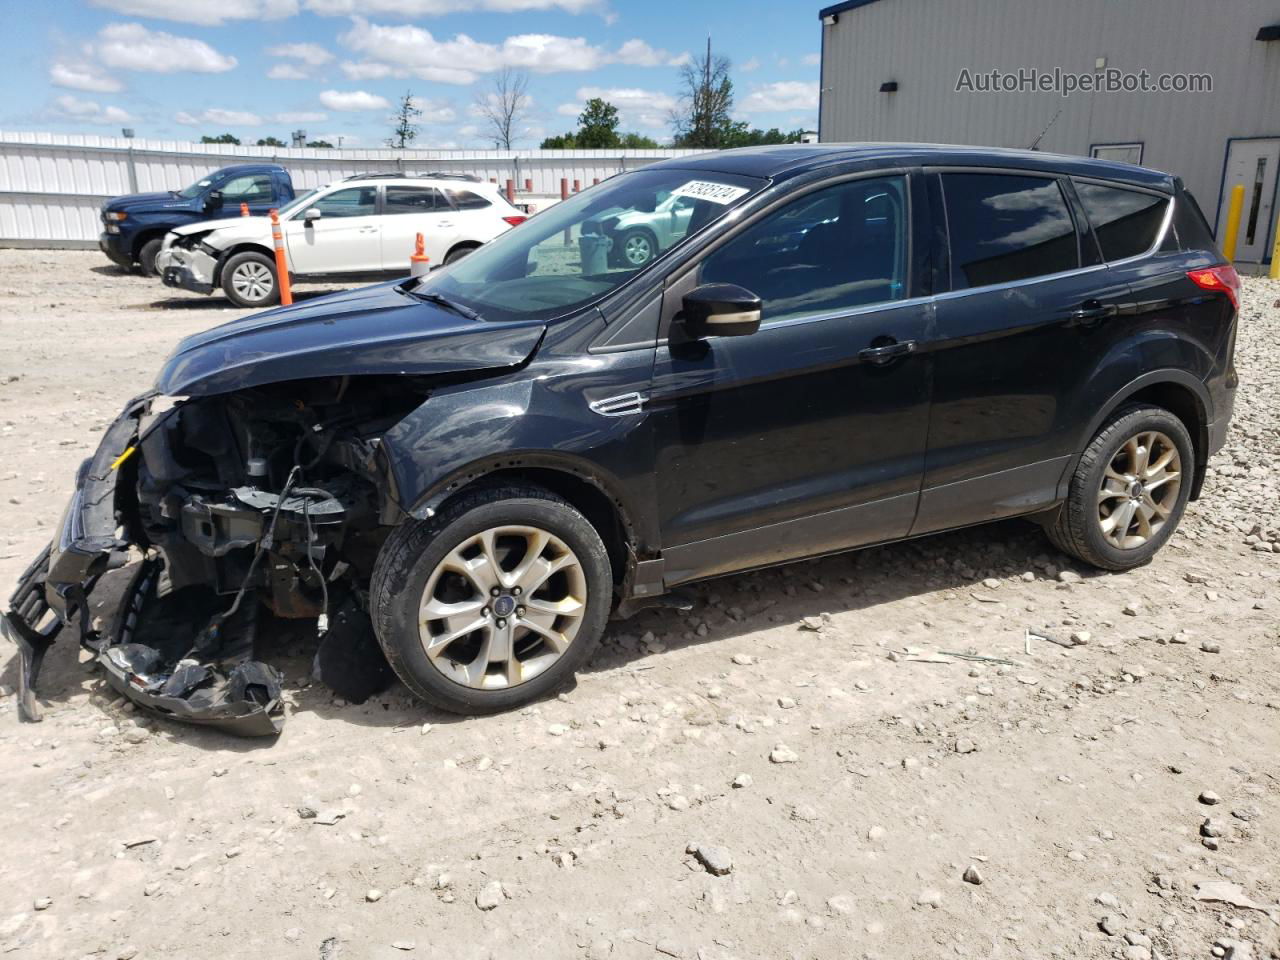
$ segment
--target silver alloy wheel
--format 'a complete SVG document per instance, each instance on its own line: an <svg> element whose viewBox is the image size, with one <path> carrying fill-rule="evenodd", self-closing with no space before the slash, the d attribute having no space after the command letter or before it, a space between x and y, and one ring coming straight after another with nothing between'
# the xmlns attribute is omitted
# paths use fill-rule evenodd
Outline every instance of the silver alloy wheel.
<svg viewBox="0 0 1280 960"><path fill-rule="evenodd" d="M566 652L582 624L587 602L586 574L579 559L563 540L544 530L532 526L506 525L485 530L461 542L437 565L428 578L420 601L419 636L429 661L449 679L476 689L504 689L527 682L546 670Z"/></svg>
<svg viewBox="0 0 1280 960"><path fill-rule="evenodd" d="M624 257L630 264L638 266L645 264L653 257L652 243L648 236L643 233L634 233L626 238L623 248Z"/></svg>
<svg viewBox="0 0 1280 960"><path fill-rule="evenodd" d="M1145 545L1167 522L1177 502L1181 480L1180 454L1174 442L1165 434L1157 431L1143 431L1131 437L1119 448L1106 468L1098 495L1098 521L1105 540L1112 546L1122 549L1134 549Z"/></svg>
<svg viewBox="0 0 1280 960"><path fill-rule="evenodd" d="M234 267L231 278L232 287L238 295L249 301L259 301L269 297L274 287L274 278L270 270L264 265L253 260L247 260Z"/></svg>

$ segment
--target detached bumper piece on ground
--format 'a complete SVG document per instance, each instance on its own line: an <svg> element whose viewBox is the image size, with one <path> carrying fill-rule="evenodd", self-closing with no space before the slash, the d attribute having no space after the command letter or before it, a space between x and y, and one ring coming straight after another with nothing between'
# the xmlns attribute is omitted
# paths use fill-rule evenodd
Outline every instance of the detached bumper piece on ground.
<svg viewBox="0 0 1280 960"><path fill-rule="evenodd" d="M186 467L196 460L182 442L198 438L215 451L224 448L217 430L189 409L185 425L170 410L153 415L150 397L132 403L107 432L95 456L81 466L73 496L56 537L24 573L0 625L20 649L20 712L28 722L43 718L35 687L45 654L65 625L78 626L80 644L92 654L111 685L134 703L175 720L213 727L241 736L275 736L285 722L279 671L255 658L259 632L268 617L318 617L334 602L335 628L323 641L316 672L349 699L361 700L387 685L390 675L365 612L341 577L343 565L326 561L326 550L341 539L347 508L328 492L298 484L299 469L290 470L280 495L250 485L219 489ZM103 574L133 560L135 568L108 629L95 630L87 599Z"/></svg>

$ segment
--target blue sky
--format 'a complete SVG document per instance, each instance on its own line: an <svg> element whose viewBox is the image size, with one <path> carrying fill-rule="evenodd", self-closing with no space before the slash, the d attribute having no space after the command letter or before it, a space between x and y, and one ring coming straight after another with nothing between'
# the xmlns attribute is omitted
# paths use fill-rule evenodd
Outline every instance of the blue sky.
<svg viewBox="0 0 1280 960"><path fill-rule="evenodd" d="M25 6L23 18L8 18L0 73L7 96L0 110L0 126L11 129L119 135L120 127L133 127L139 137L187 139L229 131L250 143L269 134L287 140L292 129L349 146L382 146L393 101L410 89L424 111L418 146L493 146L473 108L503 65L529 70L531 102L519 146L535 147L542 136L572 129L583 100L600 95L620 107L624 128L667 141L679 63L712 37L713 47L732 59L737 116L758 127L814 128L818 95L819 4L754 0L50 0Z"/></svg>

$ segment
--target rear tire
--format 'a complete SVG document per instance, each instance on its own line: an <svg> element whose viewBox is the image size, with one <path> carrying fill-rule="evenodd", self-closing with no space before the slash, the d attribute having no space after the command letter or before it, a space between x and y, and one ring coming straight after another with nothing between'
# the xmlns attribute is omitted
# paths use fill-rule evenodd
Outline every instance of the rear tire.
<svg viewBox="0 0 1280 960"><path fill-rule="evenodd" d="M456 262L464 258L474 251L476 247L467 246L455 249L448 253L443 262L445 266Z"/></svg>
<svg viewBox="0 0 1280 960"><path fill-rule="evenodd" d="M642 228L633 228L622 233L616 240L616 249L620 265L626 268L639 268L650 262L658 254L658 246L656 238L650 231Z"/></svg>
<svg viewBox="0 0 1280 960"><path fill-rule="evenodd" d="M258 308L276 304L280 298L274 261L264 254L253 252L243 252L230 257L223 266L221 274L221 285L227 297L238 306L246 308Z"/></svg>
<svg viewBox="0 0 1280 960"><path fill-rule="evenodd" d="M1053 522L1045 527L1048 536L1059 550L1103 570L1124 571L1147 563L1172 535L1180 521L1193 486L1196 465L1192 442L1185 424L1172 413L1160 407L1134 405L1122 409L1104 424L1081 456L1071 480L1068 497Z"/></svg>
<svg viewBox="0 0 1280 960"><path fill-rule="evenodd" d="M139 272L144 276L150 277L158 275L156 260L163 244L163 238L157 237L145 242L139 252Z"/></svg>
<svg viewBox="0 0 1280 960"><path fill-rule="evenodd" d="M460 495L429 520L404 522L392 532L379 553L370 588L370 607L377 636L393 670L413 693L434 706L459 714L480 715L511 709L534 700L565 684L590 657L604 631L612 599L612 573L606 549L596 529L570 503L542 488L522 485L482 489Z"/></svg>

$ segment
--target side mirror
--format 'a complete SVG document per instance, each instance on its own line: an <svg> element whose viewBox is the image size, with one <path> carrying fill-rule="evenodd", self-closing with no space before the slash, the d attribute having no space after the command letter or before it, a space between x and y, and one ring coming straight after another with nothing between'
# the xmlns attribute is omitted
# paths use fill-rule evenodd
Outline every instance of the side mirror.
<svg viewBox="0 0 1280 960"><path fill-rule="evenodd" d="M222 206L223 202L223 193L219 190L212 190L206 195L205 204L205 209L214 209Z"/></svg>
<svg viewBox="0 0 1280 960"><path fill-rule="evenodd" d="M713 283L696 287L683 297L681 315L687 332L691 337L700 338L712 336L743 336L755 333L761 324L762 300L748 290L735 284Z"/></svg>
<svg viewBox="0 0 1280 960"><path fill-rule="evenodd" d="M317 207L308 207L303 214L303 220L308 224L322 217L322 211Z"/></svg>

